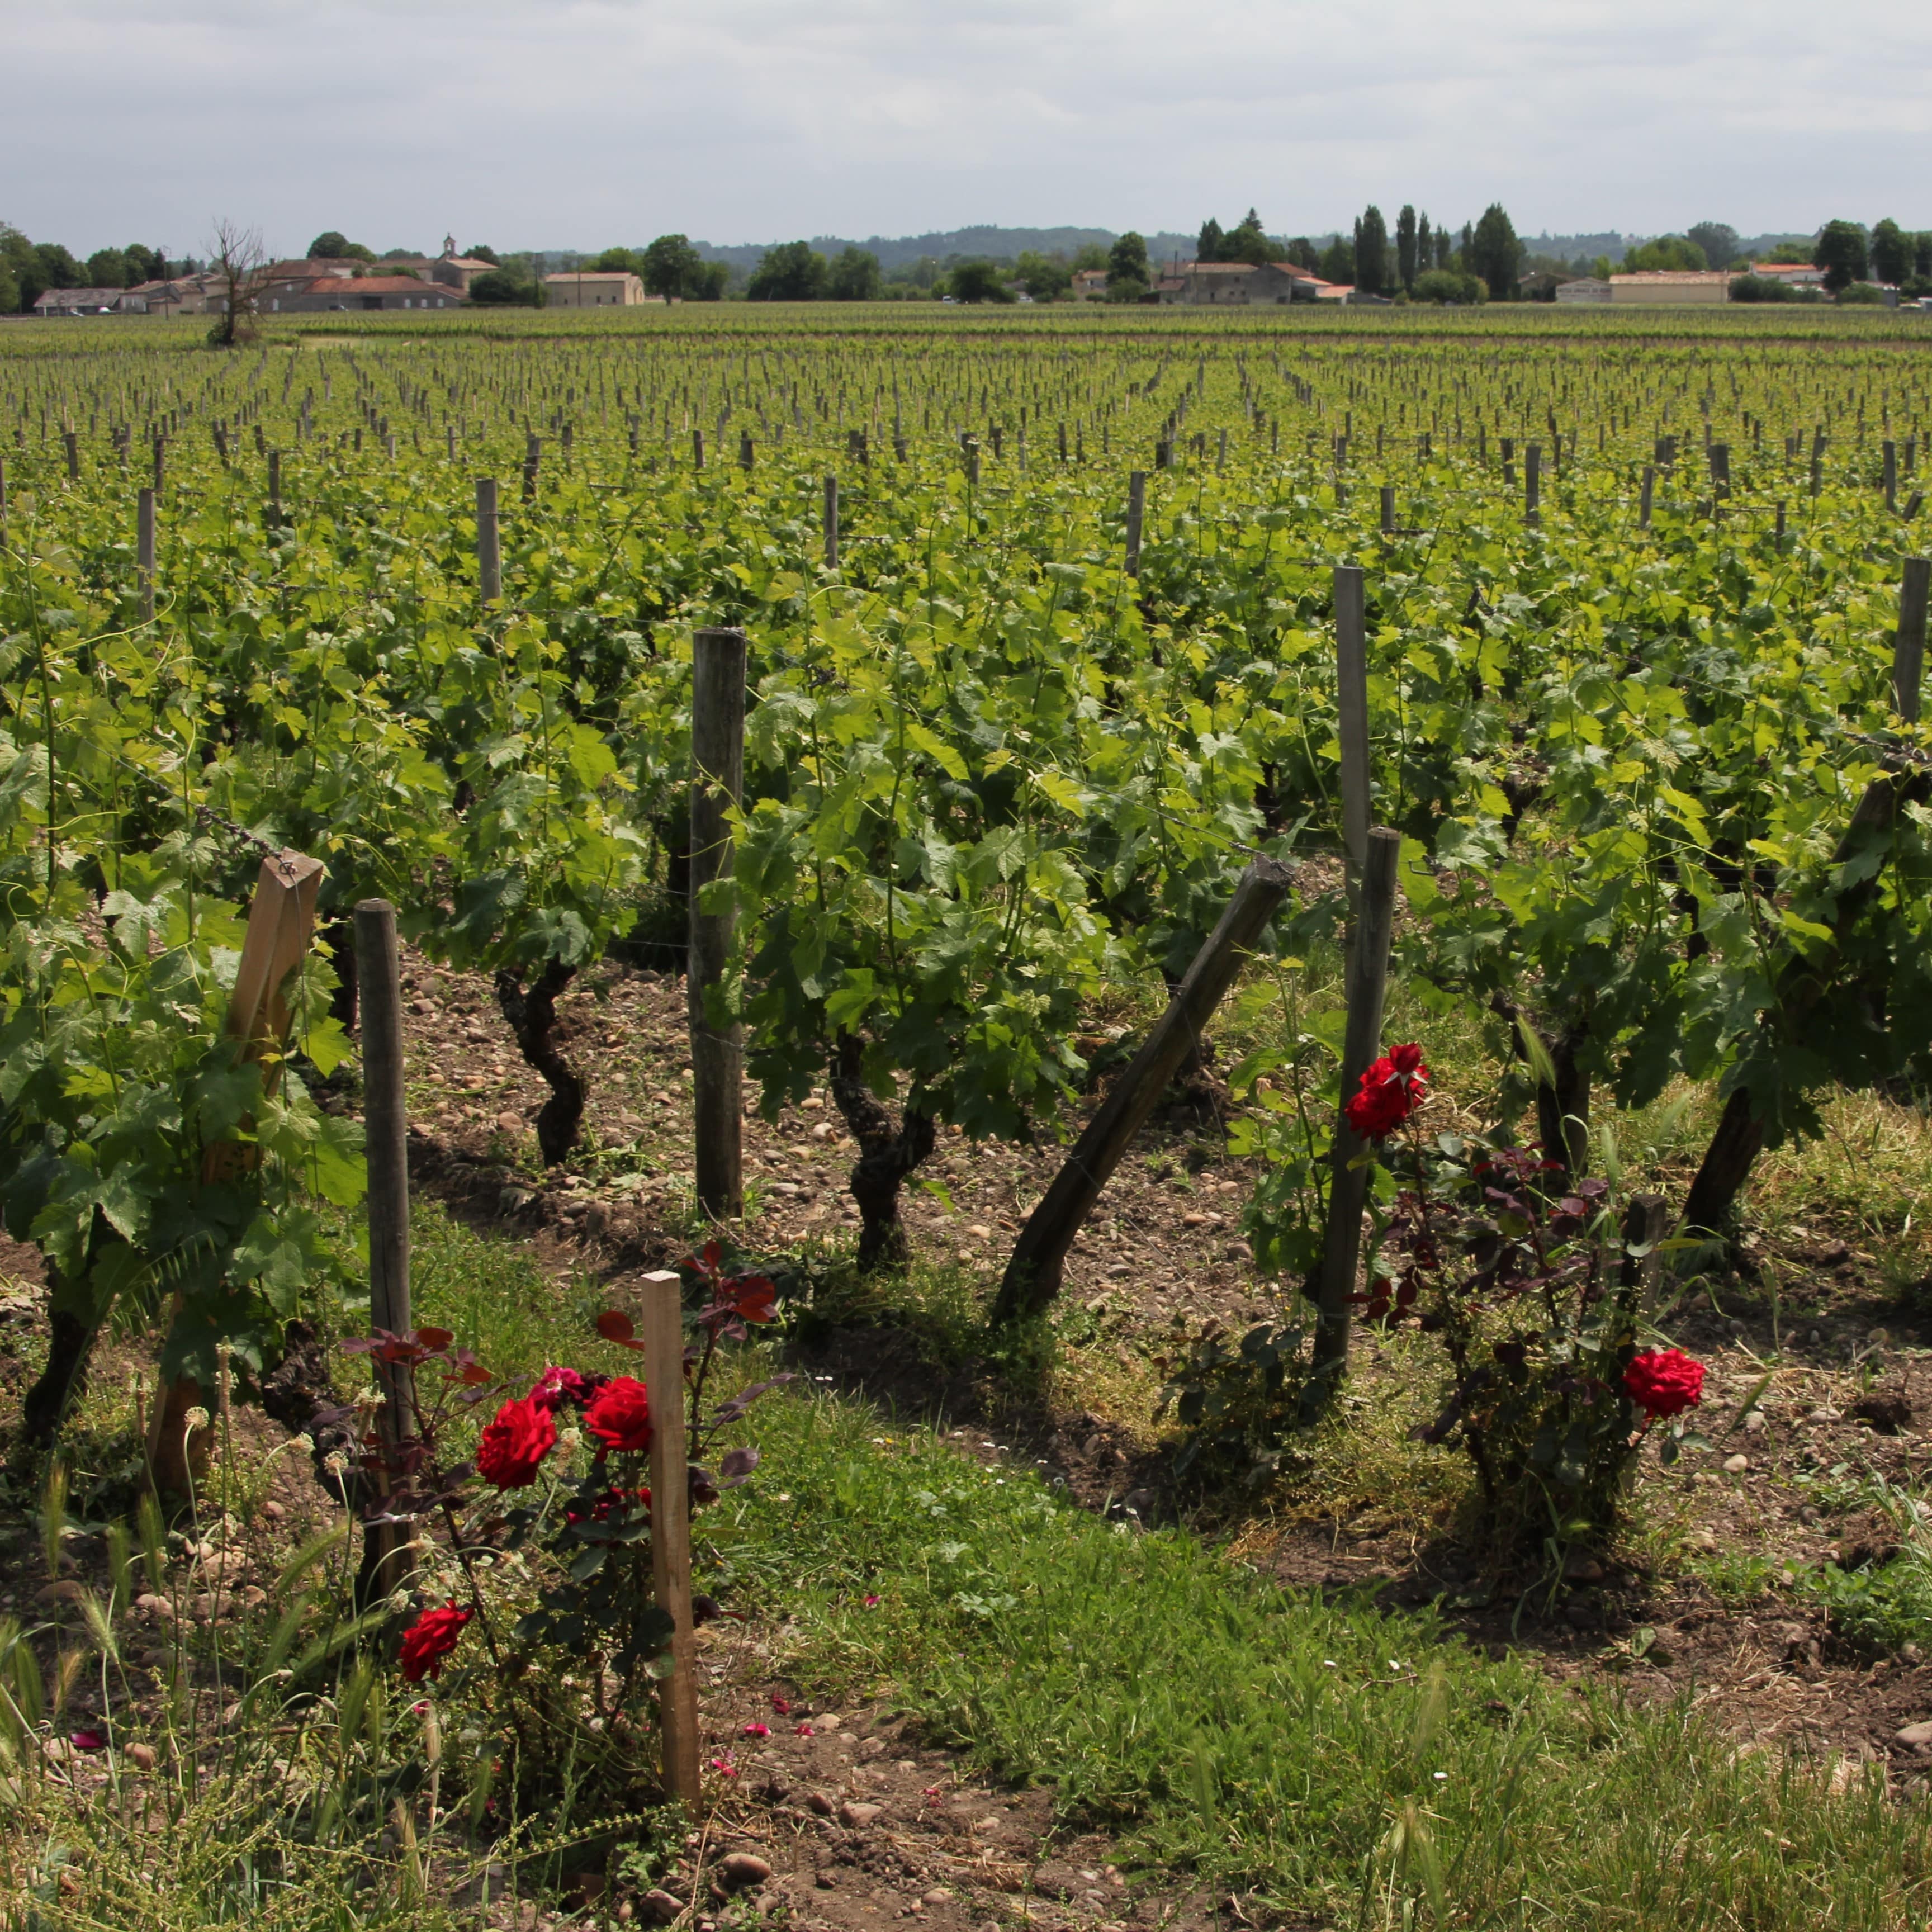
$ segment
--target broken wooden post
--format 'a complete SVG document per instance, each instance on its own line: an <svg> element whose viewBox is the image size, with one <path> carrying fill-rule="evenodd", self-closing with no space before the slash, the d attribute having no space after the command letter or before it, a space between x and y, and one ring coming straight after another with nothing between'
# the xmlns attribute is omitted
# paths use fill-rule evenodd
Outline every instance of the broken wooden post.
<svg viewBox="0 0 1932 1932"><path fill-rule="evenodd" d="M699 629L694 636L688 1010L694 1081L694 1156L695 1191L699 1211L718 1221L742 1214L742 1034L736 1022L714 1026L706 1004L712 988L722 988L736 923L735 913L706 911L703 904L704 888L732 869L732 836L729 815L742 796L746 641L742 628Z"/></svg>
<svg viewBox="0 0 1932 1932"><path fill-rule="evenodd" d="M1671 1217L1664 1196L1644 1192L1630 1198L1622 1228L1624 1250L1618 1270L1619 1288L1636 1294L1640 1318L1646 1318L1653 1312L1662 1258L1658 1246L1670 1232Z"/></svg>
<svg viewBox="0 0 1932 1932"><path fill-rule="evenodd" d="M683 1329L681 1279L676 1271L646 1274L640 1285L640 1333L652 1426L649 1456L653 1592L657 1605L673 1622L669 1652L671 1669L658 1682L663 1783L667 1796L695 1816L701 1800L689 1534L689 1484L686 1433Z"/></svg>
<svg viewBox="0 0 1932 1932"><path fill-rule="evenodd" d="M1328 1216L1316 1293L1318 1314L1312 1357L1318 1401L1327 1401L1346 1367L1351 1328L1350 1306L1360 1256L1363 1216L1370 1180L1369 1147L1348 1123L1345 1108L1379 1052L1400 840L1397 832L1379 826L1370 832L1346 970L1347 1015L1341 1073L1341 1098L1332 1141Z"/></svg>
<svg viewBox="0 0 1932 1932"><path fill-rule="evenodd" d="M394 906L386 900L358 902L354 910L356 968L362 1061L371 1329L404 1336L411 1331L406 1114L399 962ZM403 1474L401 1450L416 1432L409 1378L377 1355L371 1358L374 1376L383 1400L375 1421L382 1452L383 1491ZM358 1597L371 1604L406 1583L410 1532L406 1524L383 1520L366 1524Z"/></svg>
<svg viewBox="0 0 1932 1932"><path fill-rule="evenodd" d="M1105 1185L1190 1052L1197 1048L1202 1033L1252 946L1290 889L1294 872L1282 862L1262 856L1246 868L1222 918L1194 959L1162 1017L1089 1122L1015 1243L993 1314L995 1325L1042 1312L1060 1291L1066 1253Z"/></svg>

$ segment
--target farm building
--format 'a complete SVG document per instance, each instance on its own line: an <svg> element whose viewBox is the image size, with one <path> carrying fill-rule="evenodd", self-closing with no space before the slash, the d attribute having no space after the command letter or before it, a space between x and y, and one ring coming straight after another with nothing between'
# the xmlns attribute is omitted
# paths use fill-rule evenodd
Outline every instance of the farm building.
<svg viewBox="0 0 1932 1932"><path fill-rule="evenodd" d="M1072 290L1075 298L1082 299L1098 299L1105 297L1108 275L1105 269L1088 268L1074 272L1072 278Z"/></svg>
<svg viewBox="0 0 1932 1932"><path fill-rule="evenodd" d="M1611 283L1607 280L1595 277L1575 278L1558 283L1554 289L1554 300L1559 304L1609 304L1612 299Z"/></svg>
<svg viewBox="0 0 1932 1932"><path fill-rule="evenodd" d="M1727 272L1664 270L1613 274L1610 278L1610 299L1613 305L1682 305L1723 303L1728 300L1730 276Z"/></svg>
<svg viewBox="0 0 1932 1932"><path fill-rule="evenodd" d="M146 313L146 305L134 292L123 288L82 287L45 290L33 303L33 312L41 319Z"/></svg>
<svg viewBox="0 0 1932 1932"><path fill-rule="evenodd" d="M1226 306L1284 305L1292 302L1313 300L1318 286L1316 278L1286 263L1204 262L1198 261L1183 265L1175 276L1163 278L1162 289L1178 283L1174 293L1162 298L1190 306Z"/></svg>
<svg viewBox="0 0 1932 1932"><path fill-rule="evenodd" d="M412 274L349 278L326 274L267 281L257 298L262 314L292 314L404 310L446 310L466 305L468 298L454 288L430 284Z"/></svg>
<svg viewBox="0 0 1932 1932"><path fill-rule="evenodd" d="M544 279L549 304L554 307L627 306L643 304L646 298L641 280L633 272L616 271L580 271L545 276Z"/></svg>

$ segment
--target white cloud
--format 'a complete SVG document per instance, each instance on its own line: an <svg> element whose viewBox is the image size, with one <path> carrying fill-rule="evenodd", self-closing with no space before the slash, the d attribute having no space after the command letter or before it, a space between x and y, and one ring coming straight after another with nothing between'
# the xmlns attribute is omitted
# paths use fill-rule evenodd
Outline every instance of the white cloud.
<svg viewBox="0 0 1932 1932"><path fill-rule="evenodd" d="M1500 198L1522 229L1654 230L1714 216L1744 230L1812 225L1836 213L1932 226L1905 188L1932 178L1932 14L1864 0L1822 8L1792 0L0 0L0 43L8 48L9 168L0 217L82 250L139 236L188 250L218 212L260 224L275 246L298 249L324 226L386 246L487 239L501 247L634 242L673 227L719 242L815 232L897 233L982 221L1190 228L1210 211L1231 220L1252 202L1277 230L1325 230L1372 199L1460 221Z"/></svg>

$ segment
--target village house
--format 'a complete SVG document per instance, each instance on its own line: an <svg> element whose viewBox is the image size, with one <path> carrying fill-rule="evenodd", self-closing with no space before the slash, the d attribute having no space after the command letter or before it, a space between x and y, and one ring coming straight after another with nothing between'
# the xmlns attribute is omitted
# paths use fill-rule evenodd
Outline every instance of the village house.
<svg viewBox="0 0 1932 1932"><path fill-rule="evenodd" d="M1263 264L1196 261L1180 265L1174 274L1162 278L1158 287L1162 302L1191 306L1240 307L1287 304L1292 302L1313 300L1324 284L1308 272L1282 262Z"/></svg>
<svg viewBox="0 0 1932 1932"><path fill-rule="evenodd" d="M1558 304L1609 304L1612 299L1611 282L1607 279L1594 277L1580 277L1559 282L1554 289L1554 299Z"/></svg>
<svg viewBox="0 0 1932 1932"><path fill-rule="evenodd" d="M643 304L646 298L642 281L630 272L584 270L548 275L544 278L548 305L554 307L630 306Z"/></svg>
<svg viewBox="0 0 1932 1932"><path fill-rule="evenodd" d="M1756 278L1780 282L1789 286L1822 289L1825 280L1825 270L1808 263L1753 262L1750 272Z"/></svg>
<svg viewBox="0 0 1932 1932"><path fill-rule="evenodd" d="M1725 271L1660 270L1612 274L1609 280L1612 305L1684 305L1724 303L1728 300L1731 274Z"/></svg>
<svg viewBox="0 0 1932 1932"><path fill-rule="evenodd" d="M452 309L467 305L468 296L454 287L430 283L408 274L349 277L325 273L266 278L256 296L258 311L262 314Z"/></svg>
<svg viewBox="0 0 1932 1932"><path fill-rule="evenodd" d="M146 304L135 291L119 288L83 287L46 290L33 304L34 314L42 319L146 314Z"/></svg>
<svg viewBox="0 0 1932 1932"><path fill-rule="evenodd" d="M1104 298L1108 280L1107 270L1099 268L1088 268L1074 272L1072 277L1072 292L1076 298L1089 300Z"/></svg>

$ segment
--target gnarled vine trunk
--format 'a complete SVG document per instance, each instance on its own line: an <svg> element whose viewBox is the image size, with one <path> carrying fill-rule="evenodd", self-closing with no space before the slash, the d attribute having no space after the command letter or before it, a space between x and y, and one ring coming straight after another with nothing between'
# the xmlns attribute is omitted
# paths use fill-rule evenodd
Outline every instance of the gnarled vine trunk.
<svg viewBox="0 0 1932 1932"><path fill-rule="evenodd" d="M1539 1135L1544 1160L1558 1163L1569 1180L1579 1179L1588 1172L1591 1076L1579 1063L1579 1048L1588 1032L1587 1022L1580 1022L1546 1042L1556 1076L1555 1085L1539 1082L1536 1094Z"/></svg>
<svg viewBox="0 0 1932 1932"><path fill-rule="evenodd" d="M538 1114L536 1124L540 1151L546 1166L559 1164L577 1144L585 1104L586 1083L554 1044L556 1000L574 979L575 969L552 959L527 987L508 969L499 970L494 978L498 1004L526 1063L542 1076L552 1091Z"/></svg>
<svg viewBox="0 0 1932 1932"><path fill-rule="evenodd" d="M97 1331L74 1314L57 1310L51 1313L50 1352L42 1372L23 1400L22 1433L24 1442L40 1449L51 1445L70 1407L85 1392L87 1368Z"/></svg>
<svg viewBox="0 0 1932 1932"><path fill-rule="evenodd" d="M832 1058L830 1081L832 1098L860 1150L850 1180L850 1191L861 1213L861 1232L857 1258L861 1271L871 1272L905 1263L908 1246L898 1214L902 1182L932 1154L936 1142L936 1122L932 1116L911 1108L902 1108L898 1121L866 1085L862 1076L863 1042L850 1036L842 1036Z"/></svg>

